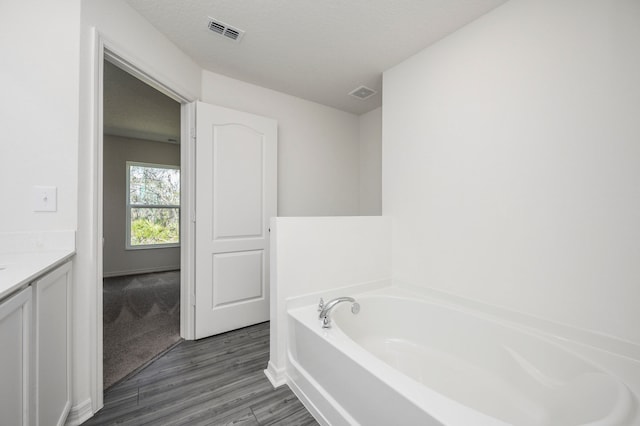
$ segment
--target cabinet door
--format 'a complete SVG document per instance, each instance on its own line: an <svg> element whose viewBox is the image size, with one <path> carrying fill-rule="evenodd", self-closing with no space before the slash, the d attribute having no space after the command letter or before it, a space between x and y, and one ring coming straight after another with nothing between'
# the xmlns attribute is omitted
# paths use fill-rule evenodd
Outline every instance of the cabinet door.
<svg viewBox="0 0 640 426"><path fill-rule="evenodd" d="M32 328L31 319L32 289L29 287L0 303L0 411L1 415L0 423L8 425L29 425L29 414L30 402L29 398L30 386L30 376L32 369L30 353L31 332Z"/></svg>
<svg viewBox="0 0 640 426"><path fill-rule="evenodd" d="M39 279L34 283L35 335L36 374L35 379L35 425L45 426L54 425L64 425L67 416L71 405L71 366L70 362L71 348L71 261Z"/></svg>

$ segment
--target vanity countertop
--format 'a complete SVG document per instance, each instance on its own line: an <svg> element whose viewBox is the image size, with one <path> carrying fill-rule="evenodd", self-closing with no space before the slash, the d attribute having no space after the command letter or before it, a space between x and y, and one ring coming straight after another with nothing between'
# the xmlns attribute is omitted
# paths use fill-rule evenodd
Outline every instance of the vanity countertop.
<svg viewBox="0 0 640 426"><path fill-rule="evenodd" d="M36 278L54 269L64 263L74 255L76 251L70 250L52 250L52 251L13 253L0 253L0 300L24 286L28 285Z"/></svg>
<svg viewBox="0 0 640 426"><path fill-rule="evenodd" d="M0 300L20 289L28 285L36 279L66 262L75 255L75 231L57 231L56 232L0 233Z"/></svg>

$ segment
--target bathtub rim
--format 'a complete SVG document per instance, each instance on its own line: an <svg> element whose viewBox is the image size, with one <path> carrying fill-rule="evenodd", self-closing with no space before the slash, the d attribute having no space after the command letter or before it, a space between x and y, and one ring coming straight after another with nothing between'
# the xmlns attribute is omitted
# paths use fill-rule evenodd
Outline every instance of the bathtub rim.
<svg viewBox="0 0 640 426"><path fill-rule="evenodd" d="M363 360L363 368L387 382L394 388L399 390L400 395L418 407L423 407L427 404L444 409L424 411L444 424L451 422L458 424L465 424L466 416L474 416L474 424L507 425L504 421L471 407L465 405L434 390L399 371L365 349L340 328L338 321L332 329L322 329L313 305L297 306L287 311L287 316L303 324L318 336L344 355L353 359L355 354L359 361ZM416 295L394 287L388 287L380 289L348 294L356 299L369 297L375 299L390 298L411 303L421 303L451 310L467 316L491 323L493 325L510 329L559 348L570 356L575 357L591 366L597 371L611 376L626 391L637 406L638 395L625 379L602 364L578 351L563 344L564 340L556 338L545 333L487 314L453 304L443 303L438 300L416 297ZM287 354L288 361L295 358L288 347ZM295 362L294 367L300 368L299 363Z"/></svg>
<svg viewBox="0 0 640 426"><path fill-rule="evenodd" d="M606 366L587 356L583 353L563 344L563 341L533 329L529 329L518 324L503 320L494 316L487 315L455 305L449 305L432 300L418 298L405 294L397 293L393 290L381 290L354 295L365 307L368 300L377 300L390 299L413 304L422 304L431 305L465 315L478 320L487 322L491 326L502 327L523 335L527 338L537 339L544 343L555 347L569 356L576 359L594 369L591 373L603 374L610 377L618 390L618 394L621 398L615 405L607 418L599 419L585 424L585 426L607 424L600 422L608 420L620 425L622 421L631 417L638 420L638 415L636 411L640 402L639 394L635 392L625 378L611 371ZM394 369L384 361L368 351L363 347L347 332L340 325L341 321L336 318L333 322L333 341L343 345L345 340L349 342L349 347L354 347L351 343L360 348L359 353L371 355L386 365ZM481 414L485 413L472 407L468 408ZM421 382L407 375L411 381L418 383ZM345 314L341 320L348 319L351 315ZM428 383L420 383L425 387L431 390ZM443 394L445 398L458 402L454 399ZM300 311L305 308L299 308L295 311ZM467 406L459 402L463 407Z"/></svg>
<svg viewBox="0 0 640 426"><path fill-rule="evenodd" d="M398 280L394 280L385 290L402 293L408 296L445 305L487 318L491 318L521 327L536 333L565 341L570 341L604 351L617 356L623 357L635 362L640 366L640 343L636 343L611 335L540 317L534 315L468 298L431 287L421 287Z"/></svg>
<svg viewBox="0 0 640 426"><path fill-rule="evenodd" d="M469 418L473 419L474 425L481 426L509 426L509 424L448 397L416 381L383 361L365 349L338 328L322 329L319 320L311 318L300 318L305 315L310 316L317 314L311 305L290 309L287 314L290 320L299 322L317 336L343 355L351 359L354 352L363 359L358 358L358 364L381 381L397 390L399 395L442 424L469 424ZM288 346L287 355L288 366L296 368L296 373L300 373L300 368L308 380L310 376L297 360ZM287 382L291 388L299 386L287 371ZM428 412L424 409L425 405L432 405ZM342 407L338 401L337 406Z"/></svg>
<svg viewBox="0 0 640 426"><path fill-rule="evenodd" d="M385 279L335 287L326 290L285 299L285 307L276 318L272 318L272 339L281 339L286 341L274 363L271 358L265 373L275 388L285 384L294 387L288 370L289 366L288 327L290 310L316 304L321 296L328 300L338 296L365 294L385 294L389 292L442 305L510 325L535 336L555 343L586 360L606 372L620 379L636 397L640 394L640 359L634 359L634 353L640 353L640 346L609 336L540 318L453 295L429 288L401 285L398 280ZM304 402L304 397L296 392L306 406L311 402ZM318 412L309 407L315 418Z"/></svg>

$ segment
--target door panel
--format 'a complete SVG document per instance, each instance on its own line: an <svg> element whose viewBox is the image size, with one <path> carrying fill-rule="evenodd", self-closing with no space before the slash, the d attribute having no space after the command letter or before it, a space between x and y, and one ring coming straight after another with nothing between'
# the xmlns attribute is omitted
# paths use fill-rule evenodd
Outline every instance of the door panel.
<svg viewBox="0 0 640 426"><path fill-rule="evenodd" d="M276 216L277 142L277 123L271 119L198 102L196 112L196 279L195 287L196 339L269 320L269 255L268 226L270 217Z"/></svg>
<svg viewBox="0 0 640 426"><path fill-rule="evenodd" d="M212 184L214 201L213 223L214 239L258 237L263 237L263 201L265 182L265 178L263 169L265 136L244 125L231 124L214 127L213 152L213 180Z"/></svg>
<svg viewBox="0 0 640 426"><path fill-rule="evenodd" d="M263 264L264 250L257 250L253 251L238 252L215 254L213 261L213 281L227 283L224 286L214 287L212 307L218 307L234 303L244 302L259 299L263 297L264 286L263 277L264 272Z"/></svg>

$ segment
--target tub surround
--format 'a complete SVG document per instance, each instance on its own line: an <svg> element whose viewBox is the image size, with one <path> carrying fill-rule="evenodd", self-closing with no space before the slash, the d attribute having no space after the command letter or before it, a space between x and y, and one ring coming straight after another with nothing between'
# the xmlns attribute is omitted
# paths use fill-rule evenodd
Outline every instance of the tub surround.
<svg viewBox="0 0 640 426"><path fill-rule="evenodd" d="M50 271L63 264L75 254L75 231L57 231L53 232L30 232L0 233L0 300L29 284L36 278Z"/></svg>
<svg viewBox="0 0 640 426"><path fill-rule="evenodd" d="M621 425L640 424L640 348L634 343L609 335L448 293L399 279L392 274L390 234L396 223L391 217L352 217L348 218L278 218L272 220L271 299L271 355L266 374L275 387L286 383L322 425L394 423L384 416L402 416L409 424L498 425L514 423L532 425L567 424ZM359 342L357 333L352 336L340 330L345 322L365 320L372 335L406 313L410 313L404 325L396 329L428 334L417 346L392 330L372 345L374 349L396 348L392 356L400 363L396 369L365 347L372 341ZM322 329L316 306L321 296L326 301L341 296L353 296L362 306L358 316L339 306L333 312L333 329ZM455 374L459 367L478 374L465 382L459 377L452 387L448 375L430 371L424 374L433 384L411 377L406 368L433 364L434 360L443 362ZM367 300L381 296L407 300L407 306L367 317L371 305ZM366 389L367 401L353 400ZM418 359L424 352L433 357L425 362ZM507 399L514 403L504 408L500 402ZM504 386L497 391L481 391L496 388L494 383ZM455 349L449 361L446 356L450 348ZM379 406L385 409L376 414L373 409ZM480 391L468 392L473 387Z"/></svg>

